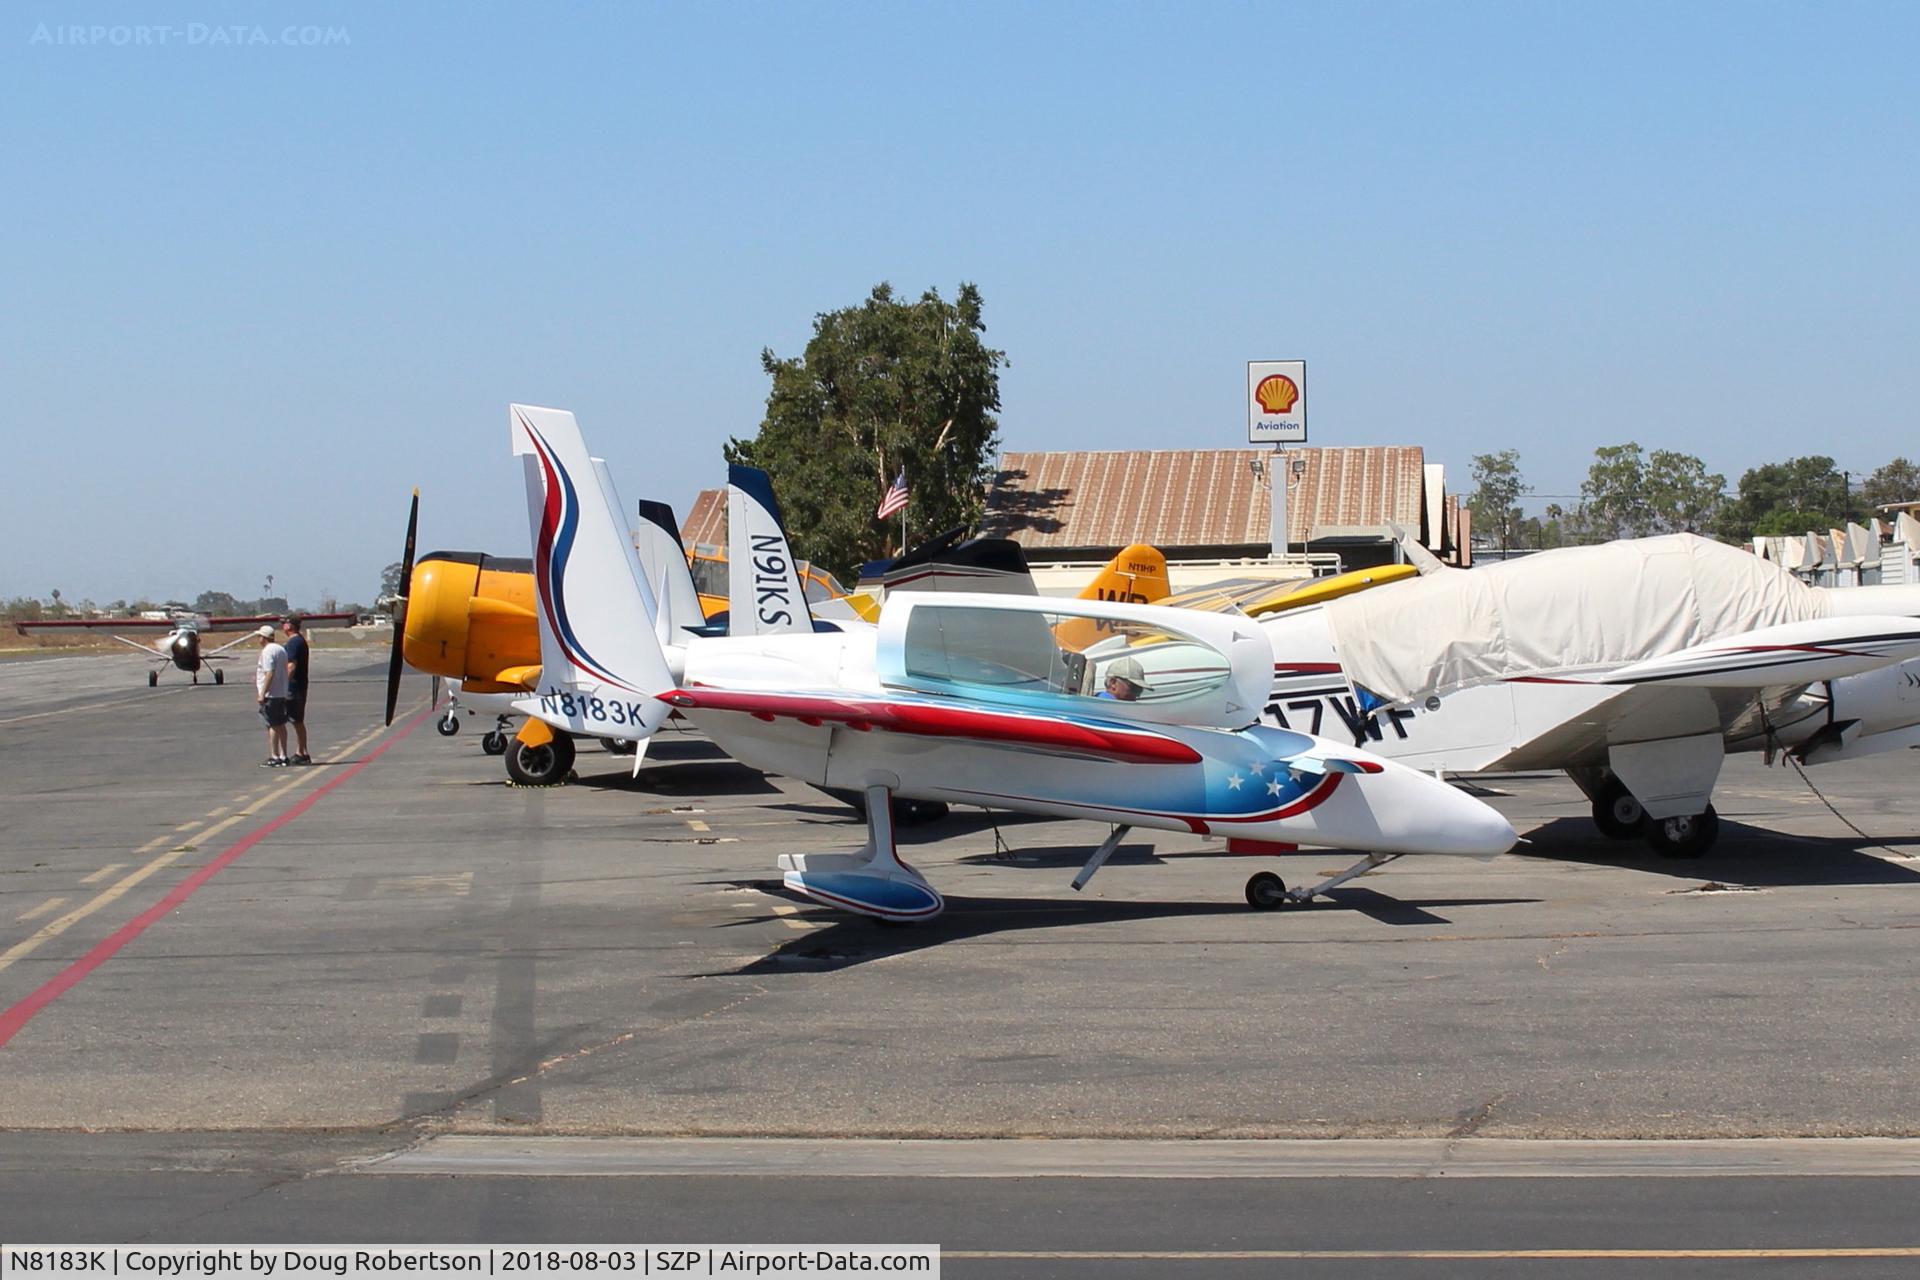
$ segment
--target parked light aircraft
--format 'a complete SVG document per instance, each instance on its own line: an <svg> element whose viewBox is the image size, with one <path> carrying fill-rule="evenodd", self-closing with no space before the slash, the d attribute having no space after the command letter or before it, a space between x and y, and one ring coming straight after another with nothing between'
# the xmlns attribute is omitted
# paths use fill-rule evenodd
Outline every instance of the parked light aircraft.
<svg viewBox="0 0 1920 1280"><path fill-rule="evenodd" d="M189 673L197 686L201 669L211 670L214 684L224 684L224 672L211 663L235 660L230 651L254 639L249 633L216 648L203 648L202 635L236 631L251 632L262 625L279 626L281 615L211 617L198 614L176 613L167 618L59 620L16 622L20 634L82 630L110 632L110 638L145 655L152 665L147 673L149 688L157 685L160 672L169 667ZM307 627L352 626L357 617L353 613L300 614ZM118 633L124 631L164 633L156 642L141 641Z"/></svg>
<svg viewBox="0 0 1920 1280"><path fill-rule="evenodd" d="M1748 552L1687 534L1545 552L1467 571L1449 569L1261 620L1279 660L1263 719L1276 726L1340 736L1417 768L1455 772L1551 768L1565 770L1590 798L1595 824L1615 839L1642 834L1658 853L1695 857L1714 845L1719 825L1710 798L1726 751L1790 751L1811 764L1920 744L1920 586L1811 587Z"/></svg>
<svg viewBox="0 0 1920 1280"><path fill-rule="evenodd" d="M1133 826L1237 836L1242 850L1289 851L1299 843L1367 850L1363 860L1323 884L1291 892L1269 871L1248 881L1248 902L1263 908L1306 899L1403 853L1491 856L1511 847L1515 834L1498 812L1441 782L1362 750L1252 723L1271 680L1273 654L1261 626L1243 617L1124 604L969 594L896 593L885 602L878 626L827 633L713 638L688 635L684 646L662 648L656 604L603 475L596 475L572 413L517 405L509 410L513 447L525 466L543 659L538 692L516 706L569 734L647 737L678 709L738 760L820 786L858 790L867 798L868 840L857 854L783 854L784 883L798 893L869 916L900 922L930 919L944 900L893 848L892 801L896 795L1116 823L1074 882L1084 885ZM1132 701L1093 697L1139 639L1183 648ZM1055 628L1090 617L1110 623L1100 643L1080 651L1061 649Z"/></svg>

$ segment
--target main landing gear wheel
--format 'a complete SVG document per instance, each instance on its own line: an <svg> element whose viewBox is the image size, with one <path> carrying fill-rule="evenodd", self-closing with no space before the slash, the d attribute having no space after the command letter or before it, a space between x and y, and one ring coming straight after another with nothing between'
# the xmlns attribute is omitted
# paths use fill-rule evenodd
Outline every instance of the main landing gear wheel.
<svg viewBox="0 0 1920 1280"><path fill-rule="evenodd" d="M1267 870L1253 874L1246 883L1245 894L1249 906L1258 911L1270 911L1278 909L1289 901L1285 882L1277 875Z"/></svg>
<svg viewBox="0 0 1920 1280"><path fill-rule="evenodd" d="M217 685L224 685L224 672L221 670L215 670L213 674L213 682Z"/></svg>
<svg viewBox="0 0 1920 1280"><path fill-rule="evenodd" d="M505 734L497 729L485 734L481 740L481 745L484 753L491 756L503 755L508 749L509 740Z"/></svg>
<svg viewBox="0 0 1920 1280"><path fill-rule="evenodd" d="M460 728L460 721L450 712L436 723L436 730L440 736L450 737L456 735Z"/></svg>
<svg viewBox="0 0 1920 1280"><path fill-rule="evenodd" d="M1592 802L1592 819L1603 834L1612 839L1629 839L1643 834L1646 828L1646 817L1643 807L1619 779L1613 777L1602 787Z"/></svg>
<svg viewBox="0 0 1920 1280"><path fill-rule="evenodd" d="M157 686L158 675L157 671L150 671L148 674L148 682L150 688Z"/></svg>
<svg viewBox="0 0 1920 1280"><path fill-rule="evenodd" d="M564 783L575 761L576 751L572 738L557 736L547 743L530 748L516 739L511 742L505 756L506 771L515 782L531 786L549 786Z"/></svg>
<svg viewBox="0 0 1920 1280"><path fill-rule="evenodd" d="M614 755L631 755L635 753L637 745L635 741L609 737L603 737L598 740L605 751Z"/></svg>
<svg viewBox="0 0 1920 1280"><path fill-rule="evenodd" d="M1645 833L1646 841L1659 856L1677 859L1697 858L1707 852L1717 841L1719 820L1716 812L1710 804L1702 814L1678 816L1648 821Z"/></svg>

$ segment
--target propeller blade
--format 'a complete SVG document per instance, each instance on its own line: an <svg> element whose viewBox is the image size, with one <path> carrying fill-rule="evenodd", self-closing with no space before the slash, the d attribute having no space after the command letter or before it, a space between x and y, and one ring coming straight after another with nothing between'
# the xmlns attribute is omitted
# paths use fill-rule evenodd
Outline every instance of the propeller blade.
<svg viewBox="0 0 1920 1280"><path fill-rule="evenodd" d="M394 717L404 662L403 651L406 598L411 589L411 576L414 562L419 504L419 491L416 485L413 491L402 562L399 589L401 601L393 611L393 634L390 652L387 684L385 723L390 726Z"/></svg>

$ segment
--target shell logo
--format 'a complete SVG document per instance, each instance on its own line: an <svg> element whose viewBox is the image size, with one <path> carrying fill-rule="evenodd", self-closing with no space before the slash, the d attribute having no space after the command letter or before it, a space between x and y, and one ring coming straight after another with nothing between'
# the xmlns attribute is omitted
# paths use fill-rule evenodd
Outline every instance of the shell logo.
<svg viewBox="0 0 1920 1280"><path fill-rule="evenodd" d="M1299 389L1291 378L1280 374L1272 374L1262 379L1255 388L1255 398L1266 414L1284 415L1291 412L1299 397Z"/></svg>

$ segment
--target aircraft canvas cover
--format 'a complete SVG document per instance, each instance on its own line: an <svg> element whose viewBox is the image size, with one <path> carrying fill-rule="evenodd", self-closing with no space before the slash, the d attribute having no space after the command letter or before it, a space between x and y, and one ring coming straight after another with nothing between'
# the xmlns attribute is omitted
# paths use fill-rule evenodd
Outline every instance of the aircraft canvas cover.
<svg viewBox="0 0 1920 1280"><path fill-rule="evenodd" d="M1574 675L1617 667L1749 630L1825 618L1830 610L1824 597L1778 567L1748 552L1688 533L1551 551L1473 570L1438 573L1332 601L1325 608L1340 662L1351 683L1389 705L1412 704L1430 695L1506 680Z"/></svg>

